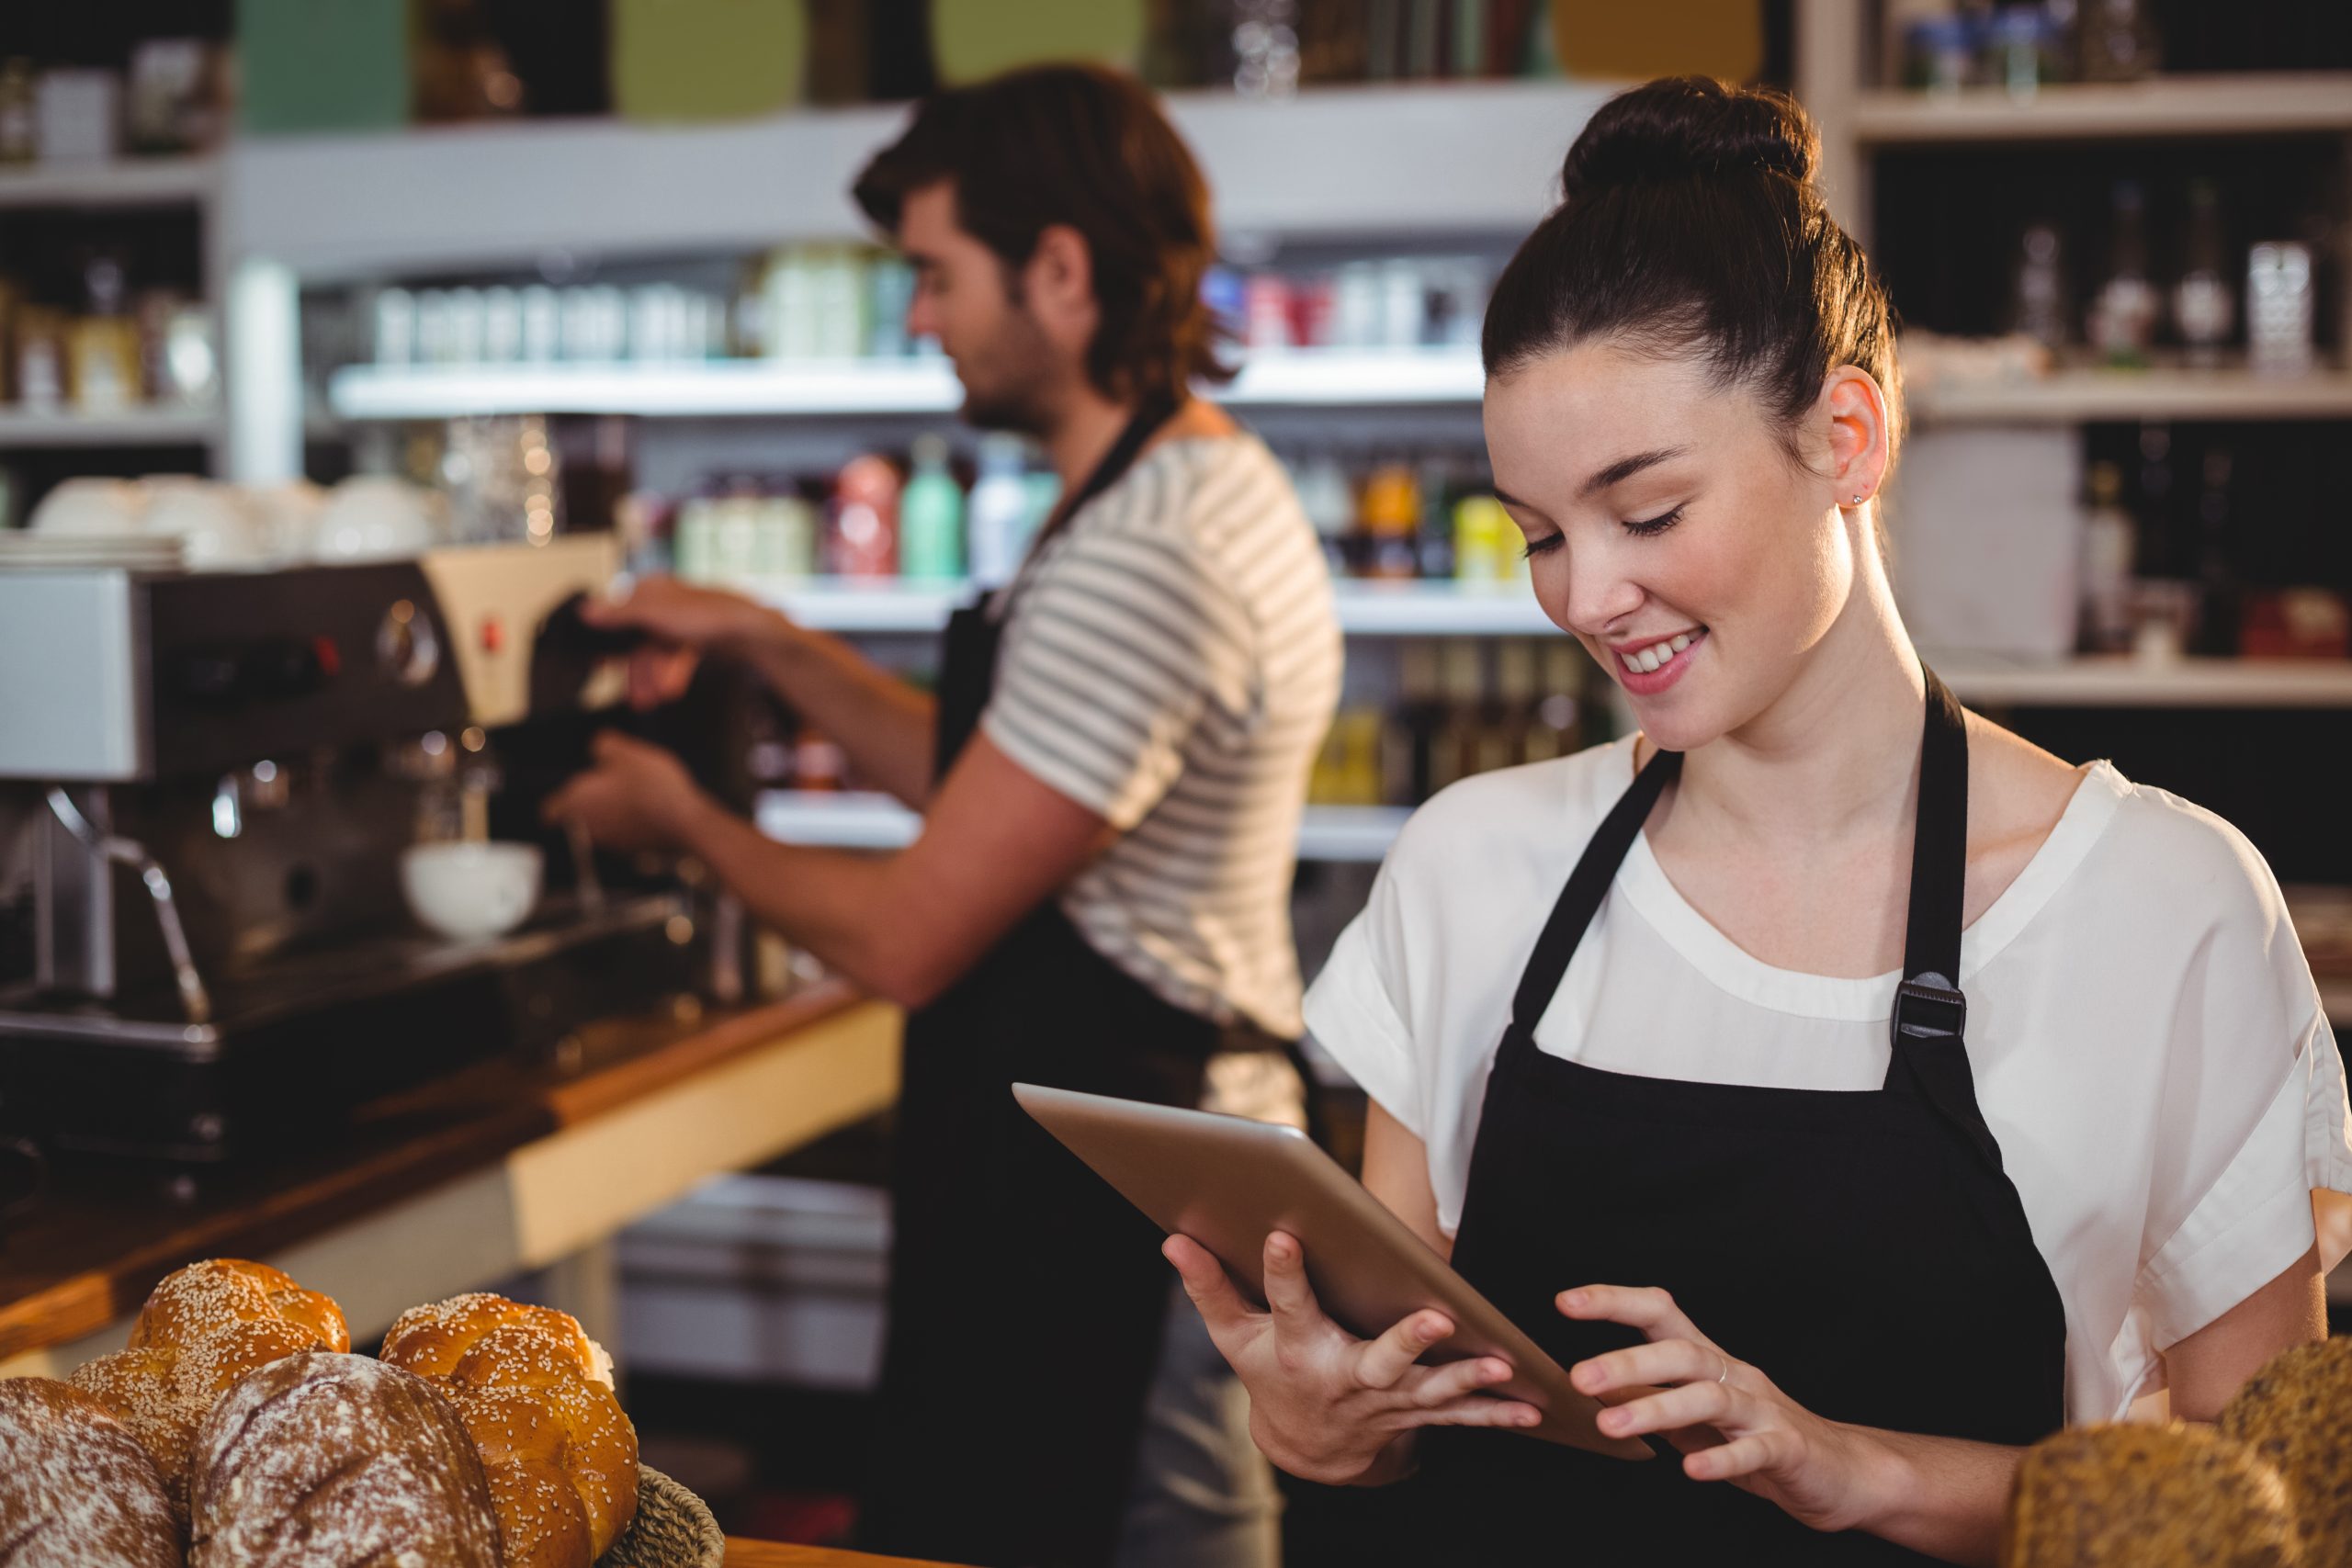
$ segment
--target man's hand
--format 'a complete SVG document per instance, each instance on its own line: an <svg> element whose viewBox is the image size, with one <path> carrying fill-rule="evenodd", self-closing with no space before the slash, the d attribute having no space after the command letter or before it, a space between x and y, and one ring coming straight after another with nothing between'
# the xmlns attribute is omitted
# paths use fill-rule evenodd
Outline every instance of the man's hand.
<svg viewBox="0 0 2352 1568"><path fill-rule="evenodd" d="M542 812L549 822L580 825L598 846L626 852L676 851L686 847L692 825L700 814L717 808L674 756L660 748L608 730L596 736L594 745L594 765L570 781L547 802Z"/></svg>
<svg viewBox="0 0 2352 1568"><path fill-rule="evenodd" d="M640 711L673 701L684 693L701 656L711 653L755 661L765 648L782 645L791 633L790 625L781 615L735 593L687 584L664 576L641 580L627 599L591 602L582 609L582 619L596 627L641 629L650 638L630 659L629 700Z"/></svg>

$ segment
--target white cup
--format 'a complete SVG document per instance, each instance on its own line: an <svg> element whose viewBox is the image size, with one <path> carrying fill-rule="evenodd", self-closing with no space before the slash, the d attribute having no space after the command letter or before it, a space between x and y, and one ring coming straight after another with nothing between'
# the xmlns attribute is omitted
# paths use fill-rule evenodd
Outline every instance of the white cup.
<svg viewBox="0 0 2352 1568"><path fill-rule="evenodd" d="M512 931L528 917L540 897L544 855L537 845L514 842L452 841L414 845L403 852L401 862L401 885L412 912L424 926L458 942L481 940Z"/></svg>
<svg viewBox="0 0 2352 1568"><path fill-rule="evenodd" d="M331 491L319 513L315 528L315 551L319 559L333 561L372 560L412 558L447 540L447 530L438 518L438 498L404 480L389 476L368 475L349 477Z"/></svg>

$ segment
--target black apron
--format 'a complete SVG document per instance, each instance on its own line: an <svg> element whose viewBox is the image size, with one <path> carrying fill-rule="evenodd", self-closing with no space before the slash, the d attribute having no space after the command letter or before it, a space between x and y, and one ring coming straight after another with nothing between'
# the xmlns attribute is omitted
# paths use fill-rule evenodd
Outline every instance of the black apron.
<svg viewBox="0 0 2352 1568"><path fill-rule="evenodd" d="M1559 1291L1589 1283L1663 1286L1701 1330L1820 1416L1900 1431L2026 1446L2063 1426L2065 1328L2062 1303L1977 1102L1962 1036L1966 1000L1958 991L1966 844L1966 744L1960 706L1930 671L1904 966L1891 1026L1893 1058L1878 1091L1826 1091L1687 1082L1602 1071L1544 1053L1532 1037L1621 863L1682 759L1662 752L1643 771L1593 837L1537 942L1487 1084L1453 1263L1564 1366L1641 1340L1636 1330L1566 1320L1553 1304ZM1675 1458L1618 1461L1498 1431L1427 1432L1412 1517L1430 1535L1415 1559L1426 1562L1911 1563L1930 1561L1868 1534L1821 1535L1731 1483L1690 1481Z"/></svg>
<svg viewBox="0 0 2352 1568"><path fill-rule="evenodd" d="M880 1440L861 1518L860 1544L871 1551L989 1566L1108 1564L1118 1536L1172 1286L1157 1227L1023 1112L1008 1090L1017 1080L1187 1108L1200 1102L1207 1060L1219 1050L1272 1043L1248 1026L1223 1026L1169 1003L1096 952L1049 898L998 942L952 989L908 1019L896 1134L889 1321L881 1384ZM951 617L941 662L935 769L942 778L975 732L991 691L1002 623L983 599ZM1118 479L1171 410L1143 409L1055 521L1062 524Z"/></svg>

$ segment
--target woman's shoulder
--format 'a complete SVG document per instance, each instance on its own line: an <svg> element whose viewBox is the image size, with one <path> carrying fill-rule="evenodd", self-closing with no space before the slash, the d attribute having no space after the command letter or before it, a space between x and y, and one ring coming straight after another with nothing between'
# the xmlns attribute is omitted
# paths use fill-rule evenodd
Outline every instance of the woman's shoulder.
<svg viewBox="0 0 2352 1568"><path fill-rule="evenodd" d="M1631 737L1590 747L1563 758L1484 772L1445 786L1410 815L1387 858L1389 871L1465 878L1489 875L1502 864L1544 870L1578 853L1598 822L1631 780Z"/></svg>

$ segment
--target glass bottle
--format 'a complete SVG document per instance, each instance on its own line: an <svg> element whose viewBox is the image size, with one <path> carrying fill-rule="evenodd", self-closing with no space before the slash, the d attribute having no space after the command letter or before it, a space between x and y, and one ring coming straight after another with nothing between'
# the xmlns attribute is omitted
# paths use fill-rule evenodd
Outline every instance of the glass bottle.
<svg viewBox="0 0 2352 1568"><path fill-rule="evenodd" d="M2174 290L2174 318L2190 365L2204 367L2218 366L2234 324L2235 300L2230 280L2217 186L2208 178L2192 182L2184 272Z"/></svg>
<svg viewBox="0 0 2352 1568"><path fill-rule="evenodd" d="M2113 229L2109 275L2093 303L2088 326L2091 342L2106 364L2118 367L2145 367L2159 309L2158 293L2149 279L2144 191L2135 181L2118 182L2112 197Z"/></svg>

